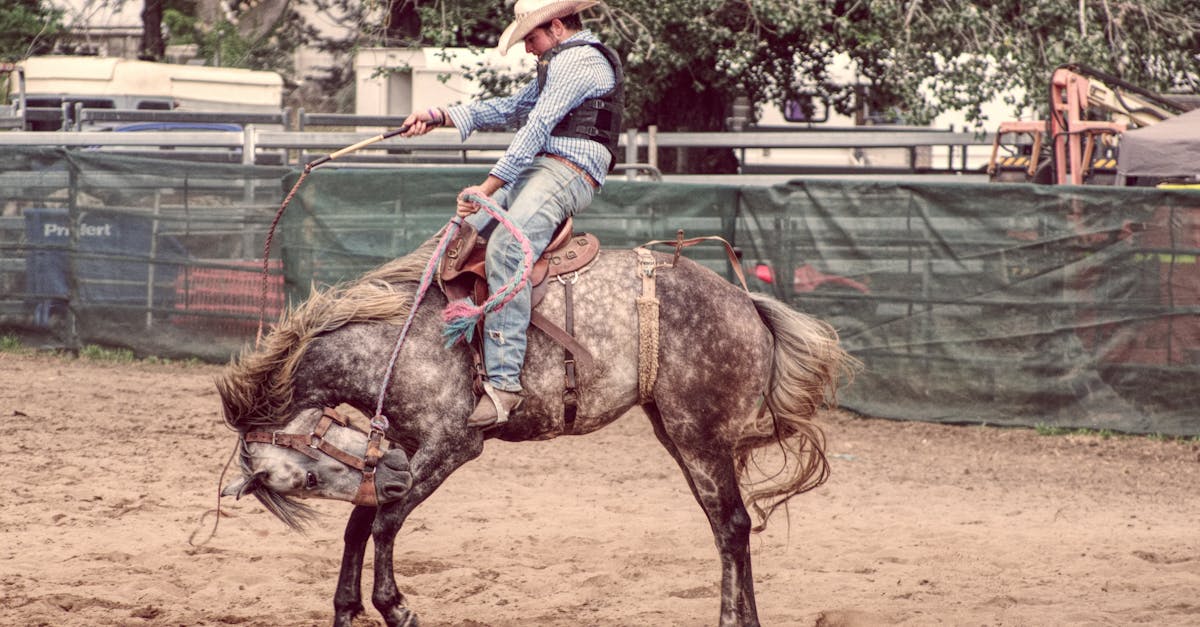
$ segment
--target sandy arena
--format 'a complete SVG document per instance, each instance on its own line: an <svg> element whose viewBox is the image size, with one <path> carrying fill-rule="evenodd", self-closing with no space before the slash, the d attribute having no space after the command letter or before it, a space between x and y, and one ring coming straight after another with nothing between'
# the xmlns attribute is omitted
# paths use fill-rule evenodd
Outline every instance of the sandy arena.
<svg viewBox="0 0 1200 627"><path fill-rule="evenodd" d="M1033 431L895 422L836 414L823 415L833 473L827 485L793 500L752 543L760 619L770 626L961 625L1200 625L1200 444L1142 437L1042 436ZM6 435L0 439L0 494L0 624L19 626L300 626L329 624L347 504L320 501L321 520L304 535L291 532L254 500L226 501L216 537L196 548L188 543L211 532L218 480L236 438L221 422L213 380L220 367L112 363L0 352L0 404ZM638 414L595 434L540 443L490 443L483 457L463 468L410 517L397 542L397 579L425 627L715 626L719 603L717 558L708 526L673 462ZM382 625L371 609L356 625Z"/></svg>

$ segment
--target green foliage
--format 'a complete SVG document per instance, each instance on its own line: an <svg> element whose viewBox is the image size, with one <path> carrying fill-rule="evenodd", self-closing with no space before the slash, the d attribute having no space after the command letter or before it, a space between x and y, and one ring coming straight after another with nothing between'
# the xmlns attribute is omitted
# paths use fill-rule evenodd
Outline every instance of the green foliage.
<svg viewBox="0 0 1200 627"><path fill-rule="evenodd" d="M801 92L818 92L842 115L868 110L873 120L924 124L943 111L960 110L980 128L1000 122L981 118L983 104L1002 98L1017 112L1046 115L1049 77L1055 68L1066 63L1085 64L1146 89L1162 92L1200 90L1196 51L1200 49L1200 0L1144 0L1137 2L1106 0L822 0L612 0L607 8L587 11L585 24L622 53L627 69L628 126L657 125L663 130L722 130L734 99L745 95L758 107L776 107ZM334 56L334 67L319 81L325 94L346 90L352 83L351 63L356 50L368 46L492 47L512 17L511 3L480 0L302 0L322 13L322 20L347 26L343 34L322 37L290 6L268 34L248 40L228 21L208 26L197 23L195 0L166 0L164 19L171 43L196 43L210 63L292 73L291 58L300 45L312 45ZM41 0L14 0L0 10L0 54L25 54L57 32L60 16ZM489 95L508 93L519 78L475 68Z"/></svg>
<svg viewBox="0 0 1200 627"><path fill-rule="evenodd" d="M1043 423L1037 423L1035 426L1035 430L1038 435L1047 436L1059 436L1068 434L1072 431L1067 428L1054 426Z"/></svg>
<svg viewBox="0 0 1200 627"><path fill-rule="evenodd" d="M131 350L123 348L108 348L96 345L86 345L79 352L78 357L89 360L124 364L133 363L139 361ZM9 334L0 335L0 353L28 354L33 353L35 349L25 346L19 337ZM141 363L159 365L173 365L185 367L196 367L204 365L202 361L194 357L178 360L151 355L141 359ZM72 359L76 357L67 352L55 351L58 356Z"/></svg>
<svg viewBox="0 0 1200 627"><path fill-rule="evenodd" d="M503 3L472 0L454 2L442 1L423 4L417 8L421 23L422 41L427 45L449 47L488 48L496 46L503 30L512 17L512 13Z"/></svg>
<svg viewBox="0 0 1200 627"><path fill-rule="evenodd" d="M1200 3L1169 0L1122 2L1063 0L996 0L980 2L872 0L842 32L853 35L843 47L859 65L872 85L921 119L944 110L963 109L978 123L980 105L1010 93L1014 109L1024 108L1044 116L1048 105L1048 83L1054 68L1067 63L1085 64L1147 89L1162 91L1177 89L1196 90L1200 85L1195 54L1200 47Z"/></svg>
<svg viewBox="0 0 1200 627"><path fill-rule="evenodd" d="M1043 423L1037 423L1034 428L1037 434L1043 436L1062 436L1097 437L1103 440L1115 438L1123 438L1134 437L1127 434L1115 432L1110 429L1069 428L1050 425ZM1200 436L1172 436L1159 433L1151 433L1141 436L1150 441L1168 443L1173 442L1181 444L1191 444L1200 443Z"/></svg>
<svg viewBox="0 0 1200 627"><path fill-rule="evenodd" d="M823 0L612 0L606 8L587 11L585 23L622 54L627 75L627 125L642 128L654 123L662 130L723 130L734 99L745 95L759 108L777 107L801 92L816 92L844 115L866 112L873 121L925 124L944 111L961 111L981 130L1000 122L981 118L983 105L1002 98L1011 106L1012 114L1046 115L1050 74L1063 63L1085 64L1149 90L1200 91L1196 52L1200 47L1200 1L1028 0ZM351 63L356 50L369 46L491 47L512 18L511 4L485 0L303 0L323 13L322 19L347 26L344 35L320 37L290 9L269 36L245 42L228 23L204 29L177 16L166 18L173 42L195 41L210 61L245 67L274 69L290 75L290 60L296 47L307 42L334 56L334 67L319 82L323 94L346 93L352 85ZM526 80L475 68L489 95L508 93L516 82ZM730 164L717 154L707 166L717 170ZM167 3L187 15L187 0Z"/></svg>
<svg viewBox="0 0 1200 627"><path fill-rule="evenodd" d="M833 71L848 60L869 110L920 125L946 110L966 110L968 118L980 123L980 106L1008 94L1013 107L1045 111L1050 75L1057 66L1068 63L1086 64L1151 90L1200 89L1195 53L1200 47L1200 3L1153 0L1138 3L1066 0L913 1L883 0L800 2L793 0L724 1L708 0L629 0L612 9L604 30L620 37L636 84L632 99L643 117L653 117L653 103L662 101L661 86L681 87L671 76L685 74L697 90L710 89L728 95L744 93L757 103L779 104L801 87L824 93L838 111L849 114L856 105L853 84Z"/></svg>
<svg viewBox="0 0 1200 627"><path fill-rule="evenodd" d="M268 30L265 35L255 38L243 37L236 26L228 21L222 20L214 24L205 24L187 12L191 7L181 6L164 9L163 23L169 33L167 41L171 44L197 44L200 55L209 65L276 71L286 76L291 74L293 69L293 56L296 50L314 39L315 32L294 9L288 9L278 23Z"/></svg>
<svg viewBox="0 0 1200 627"><path fill-rule="evenodd" d="M79 354L80 358L96 361L101 361L119 363L131 363L135 360L133 352L129 349L117 348L107 348L96 345L86 345L81 349Z"/></svg>
<svg viewBox="0 0 1200 627"><path fill-rule="evenodd" d="M0 352L21 352L23 349L23 345L18 337L6 334L1 336L0 337Z"/></svg>
<svg viewBox="0 0 1200 627"><path fill-rule="evenodd" d="M627 125L642 128L653 123L663 130L722 130L734 99L745 95L759 107L776 107L803 91L820 93L843 115L865 110L877 121L925 124L944 111L960 110L980 128L1000 122L981 118L983 105L1004 97L1016 115L1022 110L1044 116L1051 72L1064 63L1083 63L1151 90L1200 89L1195 53L1200 47L1200 1L1148 0L1139 3L1092 0L990 0L986 1L836 0L813 2L790 0L624 0L587 13L586 25L621 52L627 75ZM512 17L510 8L496 2L478 0L417 2L393 0L418 13L422 45L490 47ZM363 25L357 45L387 44L386 27L364 18L382 13L384 5L368 3L359 15ZM489 95L508 92L516 79L480 71ZM336 0L334 6L353 6L348 0Z"/></svg>
<svg viewBox="0 0 1200 627"><path fill-rule="evenodd" d="M46 0L6 0L0 7L0 61L11 62L51 51L58 35L63 31L62 20L63 11L55 8Z"/></svg>

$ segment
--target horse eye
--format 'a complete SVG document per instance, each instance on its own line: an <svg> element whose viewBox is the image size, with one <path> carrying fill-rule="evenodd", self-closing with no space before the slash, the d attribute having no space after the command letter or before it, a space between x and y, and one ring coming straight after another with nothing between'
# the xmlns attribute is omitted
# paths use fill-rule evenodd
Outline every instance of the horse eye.
<svg viewBox="0 0 1200 627"><path fill-rule="evenodd" d="M310 490L316 488L318 483L317 476L311 471L306 473L306 477L305 488Z"/></svg>

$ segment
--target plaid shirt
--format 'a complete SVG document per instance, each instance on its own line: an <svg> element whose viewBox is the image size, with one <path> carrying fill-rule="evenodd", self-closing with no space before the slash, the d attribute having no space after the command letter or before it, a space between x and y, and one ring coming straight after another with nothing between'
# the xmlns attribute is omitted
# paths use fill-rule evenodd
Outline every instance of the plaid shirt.
<svg viewBox="0 0 1200 627"><path fill-rule="evenodd" d="M603 144L589 139L551 136L550 132L569 112L588 99L602 96L615 87L615 73L601 52L589 46L579 46L564 50L553 57L541 95L537 89L537 80L532 80L512 96L496 98L450 107L447 112L464 140L476 129L501 129L511 123L523 123L506 152L494 166L490 173L510 185L533 160L538 153L547 152L565 157L582 168L598 183L603 184L610 160L610 154ZM567 39L599 43L595 35L587 29Z"/></svg>

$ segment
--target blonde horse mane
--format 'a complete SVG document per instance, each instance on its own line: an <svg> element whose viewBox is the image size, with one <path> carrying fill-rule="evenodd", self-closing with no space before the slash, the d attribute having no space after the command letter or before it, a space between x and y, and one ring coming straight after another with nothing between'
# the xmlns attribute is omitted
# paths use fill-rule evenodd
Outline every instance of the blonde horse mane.
<svg viewBox="0 0 1200 627"><path fill-rule="evenodd" d="M301 304L284 312L279 321L255 348L245 350L232 361L216 383L222 402L226 422L235 429L279 424L291 418L295 371L308 346L318 336L355 322L374 321L402 324L411 310L415 289L403 285L418 283L438 243L435 235L410 253L380 266L351 282L335 285L323 290L314 289L311 296Z"/></svg>

